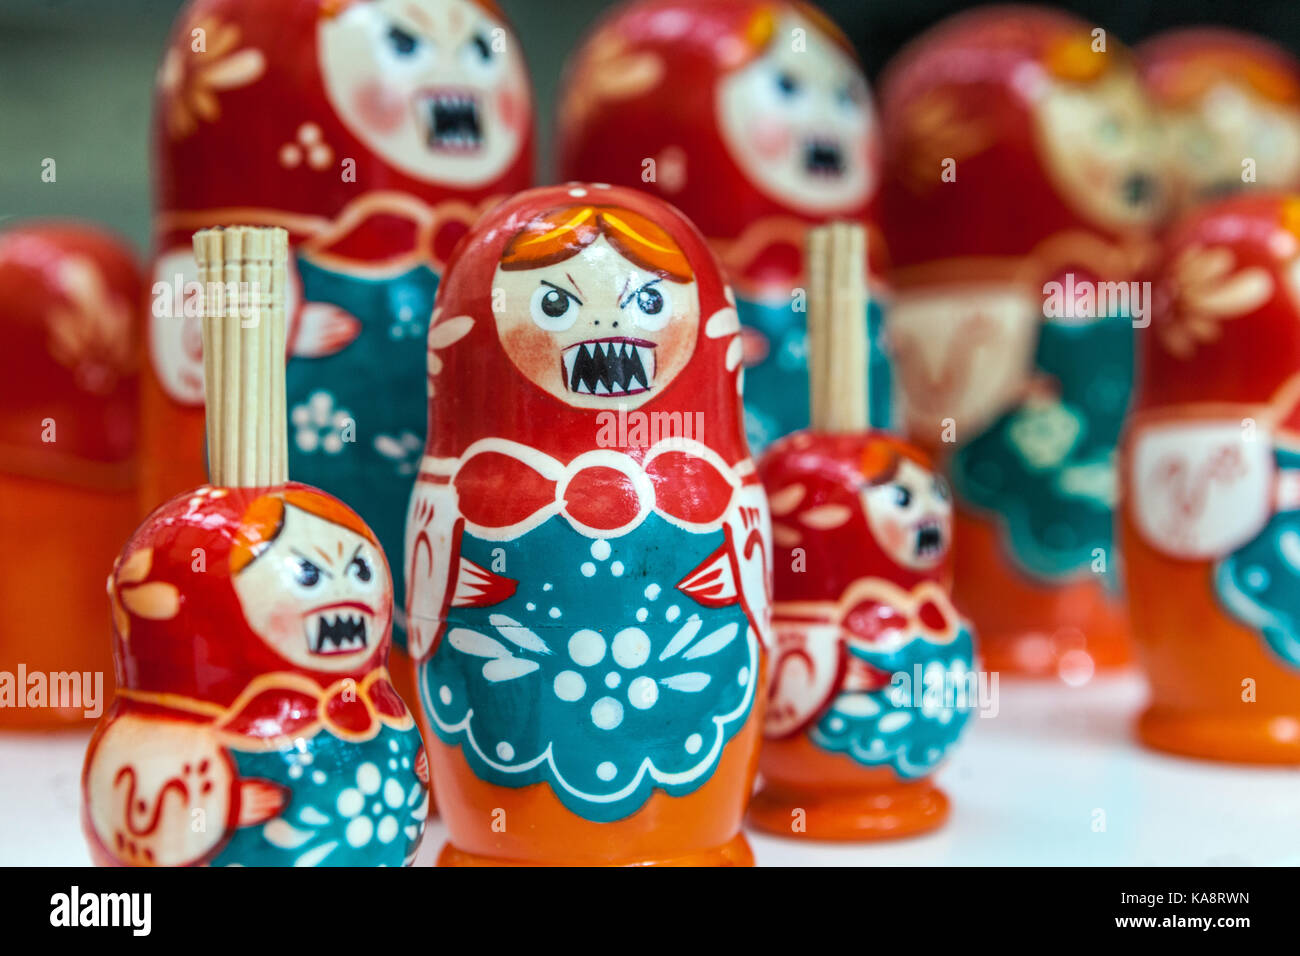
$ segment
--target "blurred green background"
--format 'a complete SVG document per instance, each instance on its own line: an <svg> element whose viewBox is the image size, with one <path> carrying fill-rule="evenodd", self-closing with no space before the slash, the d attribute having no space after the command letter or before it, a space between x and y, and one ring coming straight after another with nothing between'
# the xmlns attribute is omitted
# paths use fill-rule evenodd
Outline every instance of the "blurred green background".
<svg viewBox="0 0 1300 956"><path fill-rule="evenodd" d="M153 75L170 26L183 0L0 0L0 223L36 216L73 216L98 220L124 233L143 251L149 235L148 129ZM1228 24L1258 32L1300 53L1300 0L1077 0L1049 5L1069 8L1132 43L1165 27L1197 23ZM524 45L539 104L539 177L549 179L552 106L564 60L593 21L613 0L499 0ZM902 42L956 10L975 5L961 0L822 0L820 4L844 29L861 53L872 78ZM41 163L48 156L57 162L57 182L41 182Z"/></svg>

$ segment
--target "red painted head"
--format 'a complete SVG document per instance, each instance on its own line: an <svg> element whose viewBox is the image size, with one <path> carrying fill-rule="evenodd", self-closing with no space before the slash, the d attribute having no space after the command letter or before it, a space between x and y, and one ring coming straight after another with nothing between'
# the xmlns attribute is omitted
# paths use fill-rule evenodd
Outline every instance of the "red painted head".
<svg viewBox="0 0 1300 956"><path fill-rule="evenodd" d="M773 517L775 593L776 601L837 601L854 582L869 578L883 579L909 591L925 580L949 587L951 575L952 510L949 489L924 452L884 432L845 434L801 432L776 442L763 456L758 466Z"/></svg>
<svg viewBox="0 0 1300 956"><path fill-rule="evenodd" d="M1150 226L1163 211L1158 141L1130 54L1109 34L1067 14L1031 7L988 7L955 16L914 40L888 67L880 85L887 183L881 213L893 263L901 266L951 257L1026 255L1047 237L1072 229L1116 237Z"/></svg>
<svg viewBox="0 0 1300 956"><path fill-rule="evenodd" d="M1263 38L1222 28L1192 28L1165 32L1137 48L1144 85L1156 106L1166 140L1167 155L1175 202L1183 206L1255 183L1267 188L1295 188L1300 185L1300 61Z"/></svg>
<svg viewBox="0 0 1300 956"><path fill-rule="evenodd" d="M1170 228L1154 277L1152 323L1146 335L1139 410L1190 403L1266 403L1300 371L1300 197L1262 194L1227 199L1192 212ZM1288 406L1300 396L1292 395Z"/></svg>
<svg viewBox="0 0 1300 956"><path fill-rule="evenodd" d="M98 229L71 223L37 223L10 228L0 235L0 325L6 342L0 361L0 471L72 483L122 488L130 483L136 432L136 316L142 293L142 277L132 252L118 239Z"/></svg>
<svg viewBox="0 0 1300 956"><path fill-rule="evenodd" d="M711 241L736 239L760 220L784 217L807 221L865 217L879 182L875 121L868 88L849 42L819 10L809 4L762 0L643 0L621 5L599 24L571 60L560 103L560 168L563 176L644 188L682 208ZM766 246L790 231L789 221L748 242Z"/></svg>
<svg viewBox="0 0 1300 956"><path fill-rule="evenodd" d="M281 672L303 673L324 687L349 677L359 680L385 661L390 641L393 597L389 568L372 532L353 511L333 497L307 486L293 483L274 489L203 488L175 497L151 514L125 546L110 579L120 686L135 691L173 694L229 706L257 675Z"/></svg>
<svg viewBox="0 0 1300 956"><path fill-rule="evenodd" d="M739 328L730 294L702 237L680 212L643 192L574 182L522 192L488 213L458 247L439 290L430 336L430 456L456 458L481 439L502 438L542 451L562 462L601 446L640 456L646 442L621 433L614 420L622 411L666 428L686 422L693 436L731 465L749 455L741 429Z"/></svg>

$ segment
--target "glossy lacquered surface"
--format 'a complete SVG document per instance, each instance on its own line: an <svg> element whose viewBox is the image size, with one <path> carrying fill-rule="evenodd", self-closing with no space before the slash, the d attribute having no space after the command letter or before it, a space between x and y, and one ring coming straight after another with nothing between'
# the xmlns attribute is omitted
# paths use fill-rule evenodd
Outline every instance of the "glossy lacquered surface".
<svg viewBox="0 0 1300 956"><path fill-rule="evenodd" d="M12 685L0 713L0 728L66 727L82 718L82 699L112 694L112 667L108 643L102 639L104 573L137 518L136 499L138 323L135 316L143 279L133 253L119 238L83 224L51 222L16 225L0 233L0 324L6 344L0 355L0 535L10 544L0 562L0 604L5 610L0 628L0 670L17 675L20 667L44 683ZM63 698L68 685L53 675L74 675L79 699Z"/></svg>
<svg viewBox="0 0 1300 956"><path fill-rule="evenodd" d="M431 727L430 756L437 798L449 830L448 863L565 863L746 862L739 829L757 758L768 638L770 546L766 505L742 432L739 389L740 331L731 296L702 238L678 211L643 193L585 182L522 192L483 217L451 261L429 336L430 439L410 510L407 563L411 649L418 662L421 698Z"/></svg>
<svg viewBox="0 0 1300 956"><path fill-rule="evenodd" d="M1295 266L1300 257L1300 197L1262 194L1223 201L1189 214L1171 230L1155 274L1157 311L1144 341L1143 383L1124 445L1122 532L1134 635L1152 685L1152 702L1138 726L1144 741L1159 749L1215 759L1300 764L1300 649L1295 541L1298 500L1295 477L1300 450L1296 407L1300 397L1300 305Z"/></svg>
<svg viewBox="0 0 1300 956"><path fill-rule="evenodd" d="M1129 654L1112 529L1115 495L1114 452L1131 393L1137 298L1100 301L1101 283L1134 281L1150 249L1150 231L1166 209L1161 142L1131 54L1110 34L1063 13L1032 7L989 7L957 15L921 35L900 52L880 80L886 173L880 216L893 267L889 331L913 440L936 452L953 483L957 505L956 596L979 630L989 667L1085 681L1097 667L1122 663Z"/></svg>
<svg viewBox="0 0 1300 956"><path fill-rule="evenodd" d="M775 653L760 769L764 783L749 811L754 826L778 835L819 840L867 840L905 836L936 828L948 817L948 800L928 779L948 753L975 707L973 634L951 601L952 504L947 484L922 451L884 433L843 434L799 432L776 443L764 454L759 467L773 517Z"/></svg>
<svg viewBox="0 0 1300 956"><path fill-rule="evenodd" d="M123 549L110 577L114 649L120 688L89 744L82 776L82 814L93 860L103 865L400 865L414 858L427 816L427 761L415 722L389 681L385 666L391 638L392 588L387 566L373 532L342 502L305 485L258 489L200 488L172 499L150 515Z"/></svg>

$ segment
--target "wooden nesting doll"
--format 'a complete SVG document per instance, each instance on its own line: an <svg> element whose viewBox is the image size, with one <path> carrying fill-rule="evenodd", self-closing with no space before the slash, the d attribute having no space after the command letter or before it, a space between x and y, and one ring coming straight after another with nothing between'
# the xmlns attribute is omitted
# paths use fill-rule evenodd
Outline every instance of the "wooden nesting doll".
<svg viewBox="0 0 1300 956"><path fill-rule="evenodd" d="M951 601L952 504L947 484L923 451L883 432L868 429L861 402L867 383L862 357L862 230L836 224L810 232L809 330L812 347L813 427L777 441L758 464L774 522L773 656L771 685L760 764L763 784L750 809L750 820L764 831L817 840L865 840L903 836L939 827L948 815L948 798L928 780L964 727L978 692L971 630Z"/></svg>
<svg viewBox="0 0 1300 956"><path fill-rule="evenodd" d="M133 254L117 237L82 224L50 222L19 225L0 233L0 326L6 343L0 354L0 539L7 543L0 565L0 728L62 727L97 716L112 692L112 661L106 644L94 637L102 621L103 573L138 517L135 499L137 410L136 309L143 293L141 270Z"/></svg>
<svg viewBox="0 0 1300 956"><path fill-rule="evenodd" d="M1142 383L1124 445L1121 528L1134 637L1152 687L1152 700L1138 727L1143 741L1159 749L1213 759L1300 764L1300 278L1300 197L1261 193L1229 199L1193 212L1170 230L1156 277L1156 314L1143 342Z"/></svg>
<svg viewBox="0 0 1300 956"><path fill-rule="evenodd" d="M202 355L192 287L191 232L232 219L287 228L296 264L288 293L289 472L353 504L377 534L392 566L399 566L406 510L425 437L425 343L434 294L450 250L484 207L531 183L532 140L531 92L519 44L491 0L193 0L180 14L159 73L155 123L157 191L150 380L146 391L144 492L148 506L203 481ZM402 583L399 579L394 636L404 643Z"/></svg>
<svg viewBox="0 0 1300 956"><path fill-rule="evenodd" d="M707 237L736 290L745 343L745 416L750 445L756 452L776 438L809 424L803 237L808 225L834 218L869 221L880 178L877 126L870 91L850 42L822 12L810 4L780 0L639 0L616 7L583 43L569 65L559 105L559 168L563 177L646 189L685 212ZM872 364L871 420L882 427L891 423L891 386L878 302L870 301L869 321Z"/></svg>
<svg viewBox="0 0 1300 956"><path fill-rule="evenodd" d="M284 400L284 287L289 276L287 237L282 229L210 229L195 236L195 255L208 288L204 333L211 483L174 497L150 515L123 548L109 579L120 690L89 745L82 777L84 826L94 860L101 865L401 865L414 859L427 815L427 763L416 724L390 683L386 669L393 604L389 570L377 537L356 513L332 495L285 479ZM236 297L257 304L251 311L234 304Z"/></svg>
<svg viewBox="0 0 1300 956"><path fill-rule="evenodd" d="M890 333L911 439L936 453L951 481L956 503L955 597L977 626L986 663L993 670L1056 675L1075 685L1089 679L1096 667L1127 663L1129 651L1112 529L1115 494L1114 451L1131 393L1134 329L1149 322L1149 299L1135 278L1151 247L1149 227L1162 209L1158 141L1129 53L1112 37L1066 14L1030 7L994 7L955 16L917 39L888 67L880 89L887 178L880 215L894 266Z"/></svg>
<svg viewBox="0 0 1300 956"><path fill-rule="evenodd" d="M1300 186L1300 63L1282 48L1260 37L1218 27L1178 29L1162 33L1135 49L1144 85L1156 108L1165 139L1167 175L1174 205L1184 208L1256 184L1264 188L1294 189Z"/></svg>
<svg viewBox="0 0 1300 956"><path fill-rule="evenodd" d="M436 738L428 740L436 796L451 837L439 860L448 864L751 863L740 825L755 770L762 717L770 562L768 509L744 439L740 405L741 334L730 293L702 238L681 213L645 193L602 185L573 183L523 192L486 215L457 249L441 289L429 339L430 441L412 502L407 542L410 633L424 708Z"/></svg>

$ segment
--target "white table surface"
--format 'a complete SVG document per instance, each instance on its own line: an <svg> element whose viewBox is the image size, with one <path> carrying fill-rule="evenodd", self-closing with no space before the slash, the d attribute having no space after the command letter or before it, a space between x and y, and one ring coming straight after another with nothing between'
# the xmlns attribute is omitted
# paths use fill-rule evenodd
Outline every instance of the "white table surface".
<svg viewBox="0 0 1300 956"><path fill-rule="evenodd" d="M1273 865L1300 865L1300 770L1239 767L1158 755L1139 748L1132 736L1132 721L1146 694L1141 679L1131 674L1097 680L1084 687L1002 680L997 717L973 718L966 736L938 778L954 804L948 825L930 836L866 845L836 846L749 835L760 865ZM89 861L78 822L79 774L88 732L48 735L0 733L0 865L86 865ZM446 834L440 823L433 821L418 862L430 864Z"/></svg>

